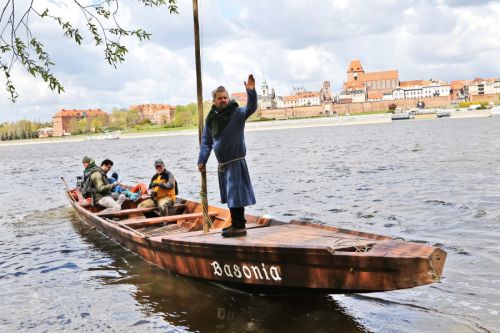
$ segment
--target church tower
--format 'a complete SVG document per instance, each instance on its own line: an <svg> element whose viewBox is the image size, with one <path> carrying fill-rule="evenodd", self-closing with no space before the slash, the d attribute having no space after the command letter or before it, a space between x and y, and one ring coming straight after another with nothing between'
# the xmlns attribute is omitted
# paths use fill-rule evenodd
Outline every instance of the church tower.
<svg viewBox="0 0 500 333"><path fill-rule="evenodd" d="M356 81L360 81L360 80L364 73L364 70L361 64L360 60L355 59L357 60L352 60L348 68L347 75L347 81L349 82Z"/></svg>
<svg viewBox="0 0 500 333"><path fill-rule="evenodd" d="M269 93L268 85L267 84L265 80L264 80L261 87L262 96L265 97L267 97Z"/></svg>
<svg viewBox="0 0 500 333"><path fill-rule="evenodd" d="M332 99L332 94L329 81L325 81L324 80L323 85L320 91L321 101L331 101Z"/></svg>

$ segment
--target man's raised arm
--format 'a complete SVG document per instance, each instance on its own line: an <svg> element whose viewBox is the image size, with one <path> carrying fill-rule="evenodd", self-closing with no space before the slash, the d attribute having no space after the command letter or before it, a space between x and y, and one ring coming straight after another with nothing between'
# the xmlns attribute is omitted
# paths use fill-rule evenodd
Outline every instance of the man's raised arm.
<svg viewBox="0 0 500 333"><path fill-rule="evenodd" d="M247 92L247 103L245 112L246 116L246 118L250 117L257 109L257 94L255 90L255 80L253 76L253 74L250 74L247 81L244 82L245 87Z"/></svg>

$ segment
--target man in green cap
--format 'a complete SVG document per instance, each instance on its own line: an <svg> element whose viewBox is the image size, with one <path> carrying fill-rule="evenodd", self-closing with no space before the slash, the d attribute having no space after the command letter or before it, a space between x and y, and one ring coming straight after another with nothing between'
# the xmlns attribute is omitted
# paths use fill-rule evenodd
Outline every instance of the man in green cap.
<svg viewBox="0 0 500 333"><path fill-rule="evenodd" d="M84 198L88 198L92 197L92 191L91 186L90 177L92 173L99 170L95 163L95 160L87 156L83 157L82 162L84 169L83 173L83 177L80 190Z"/></svg>

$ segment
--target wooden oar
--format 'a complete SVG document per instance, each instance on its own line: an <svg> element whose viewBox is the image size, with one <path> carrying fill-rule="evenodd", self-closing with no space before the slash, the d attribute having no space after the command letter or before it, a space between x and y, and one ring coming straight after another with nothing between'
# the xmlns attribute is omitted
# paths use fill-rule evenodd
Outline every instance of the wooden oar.
<svg viewBox="0 0 500 333"><path fill-rule="evenodd" d="M66 191L69 191L70 190L68 185L65 179L63 178L65 177L60 176L62 177L60 177L66 188Z"/></svg>
<svg viewBox="0 0 500 333"><path fill-rule="evenodd" d="M193 0L193 8L194 30L195 52L196 75L197 83L197 95L198 117L198 125L199 143L201 148L201 143L204 119L203 114L202 80L201 69L200 41L199 34L198 4L198 0ZM201 172L201 187L200 192L202 207L204 215L204 222L203 227L204 233L208 233L211 224L211 220L208 214L207 185L206 172Z"/></svg>

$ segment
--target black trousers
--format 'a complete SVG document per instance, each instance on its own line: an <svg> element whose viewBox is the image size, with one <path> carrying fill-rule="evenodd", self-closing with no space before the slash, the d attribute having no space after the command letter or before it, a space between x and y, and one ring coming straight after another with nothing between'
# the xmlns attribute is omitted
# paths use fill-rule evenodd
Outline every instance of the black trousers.
<svg viewBox="0 0 500 333"><path fill-rule="evenodd" d="M237 207L235 208L229 208L230 210L232 222L232 226L238 228L245 228L246 220L245 222L244 211L244 207Z"/></svg>

